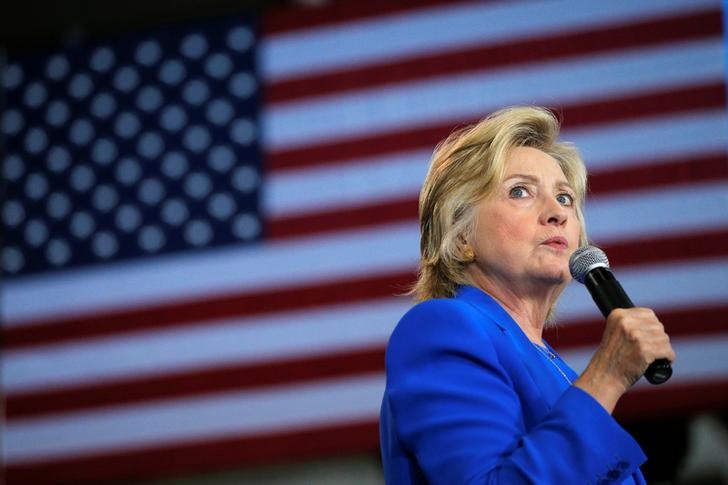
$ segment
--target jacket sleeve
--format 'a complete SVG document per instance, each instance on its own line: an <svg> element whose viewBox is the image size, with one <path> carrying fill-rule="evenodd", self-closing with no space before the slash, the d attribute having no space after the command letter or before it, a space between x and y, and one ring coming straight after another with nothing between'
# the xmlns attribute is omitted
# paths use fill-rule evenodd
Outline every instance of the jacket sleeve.
<svg viewBox="0 0 728 485"><path fill-rule="evenodd" d="M429 482L434 484L497 483L517 484L526 483L622 483L646 459L637 444L590 395L572 385L538 424L526 431L521 406L530 397L518 395L511 378L499 362L492 339L462 308L462 304L451 300L430 300L416 306L404 317L391 337L387 352L387 403L393 416L397 436L406 450L415 457Z"/></svg>

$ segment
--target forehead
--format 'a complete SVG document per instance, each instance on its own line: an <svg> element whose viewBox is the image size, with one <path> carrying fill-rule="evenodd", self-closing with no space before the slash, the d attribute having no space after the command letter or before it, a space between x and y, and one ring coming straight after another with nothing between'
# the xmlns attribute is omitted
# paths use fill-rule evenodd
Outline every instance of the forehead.
<svg viewBox="0 0 728 485"><path fill-rule="evenodd" d="M508 152L504 169L504 177L506 178L515 174L525 174L535 176L541 178L552 178L561 181L567 181L559 164L556 159L542 151L531 147L514 147Z"/></svg>

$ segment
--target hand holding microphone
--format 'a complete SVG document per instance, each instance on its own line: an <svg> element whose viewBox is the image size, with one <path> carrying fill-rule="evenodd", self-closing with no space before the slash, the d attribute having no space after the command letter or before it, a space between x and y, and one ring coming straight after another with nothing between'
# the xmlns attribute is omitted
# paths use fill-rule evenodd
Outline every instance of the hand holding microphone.
<svg viewBox="0 0 728 485"><path fill-rule="evenodd" d="M613 310L619 308L633 308L634 306L622 287L609 269L609 260L602 250L593 246L584 246L574 251L569 260L569 268L574 279L584 284L604 316L608 319ZM672 374L672 368L669 361L664 358L659 358L651 362L644 374L646 379L653 384L661 384L669 379ZM643 331L648 331L647 325L650 319L650 315L643 315L644 322L637 322L632 325L641 325ZM653 329L654 337L659 338L665 333L661 323L658 328ZM635 338L639 329L630 329L631 334L626 338ZM651 318L659 323L653 312ZM669 352L674 357L674 353L670 347ZM638 312L633 312L636 319ZM648 311L652 310L642 309Z"/></svg>
<svg viewBox="0 0 728 485"><path fill-rule="evenodd" d="M668 380L672 374L671 362L676 358L663 327L652 310L645 308L636 308L610 270L608 259L601 249L589 245L575 250L570 259L570 270L574 279L584 284L602 313L608 320L600 346L580 379L580 385L593 395L611 411L619 398L642 374L653 384L660 384Z"/></svg>

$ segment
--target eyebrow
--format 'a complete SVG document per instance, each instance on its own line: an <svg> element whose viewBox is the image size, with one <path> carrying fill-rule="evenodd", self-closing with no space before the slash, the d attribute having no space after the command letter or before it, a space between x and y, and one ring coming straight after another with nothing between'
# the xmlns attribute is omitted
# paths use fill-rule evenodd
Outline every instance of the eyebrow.
<svg viewBox="0 0 728 485"><path fill-rule="evenodd" d="M541 180L537 177L532 175L526 174L512 174L503 180L506 181L513 179L524 179L529 181L533 183L537 183ZM558 187L567 187L572 190L574 190L567 180L562 180L555 185Z"/></svg>

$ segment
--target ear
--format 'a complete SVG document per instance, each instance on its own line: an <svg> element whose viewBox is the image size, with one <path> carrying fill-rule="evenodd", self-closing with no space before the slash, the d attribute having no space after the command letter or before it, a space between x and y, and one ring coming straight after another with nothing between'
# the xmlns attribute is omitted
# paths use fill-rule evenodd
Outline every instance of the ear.
<svg viewBox="0 0 728 485"><path fill-rule="evenodd" d="M472 262L475 258L474 250L463 235L459 235L457 239L458 241L458 247L460 254L460 258L461 262L466 263Z"/></svg>
<svg viewBox="0 0 728 485"><path fill-rule="evenodd" d="M468 244L462 248L462 261L466 263L470 263L470 262L474 261L475 257L474 251L473 251L472 247Z"/></svg>

